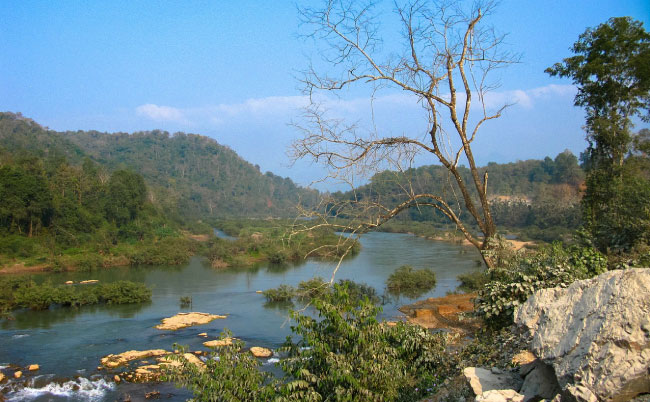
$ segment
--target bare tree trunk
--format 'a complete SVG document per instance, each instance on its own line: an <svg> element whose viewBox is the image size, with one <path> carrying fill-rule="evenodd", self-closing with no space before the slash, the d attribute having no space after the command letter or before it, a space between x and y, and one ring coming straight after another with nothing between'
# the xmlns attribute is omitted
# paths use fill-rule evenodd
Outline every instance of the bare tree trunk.
<svg viewBox="0 0 650 402"><path fill-rule="evenodd" d="M311 225L299 225L299 230L328 226L358 234L375 229L402 212L414 208L434 208L448 218L472 245L482 252L490 246L489 240L498 233L490 211L487 171L482 175L476 164L472 146L481 126L486 122L500 117L507 104L492 109L485 103L485 95L496 86L488 81L489 73L494 69L515 61L513 57L498 50L504 37L496 35L491 27L482 27L483 17L491 11L492 3L476 3L469 7L461 1L436 5L417 0L396 4L396 14L402 25L405 52L380 50L382 28L373 16L375 3L328 0L318 9L306 8L301 11L305 23L314 29L305 36L321 41L323 49L318 49L328 68L321 72L311 68L305 71L302 81L312 102L306 109L302 120L294 125L304 135L291 146L293 159L309 158L328 167L329 178L349 183L353 190L353 178L392 168L401 180L402 201L388 206L379 196L372 199L355 197L347 201L328 199L320 211L303 211L313 220ZM423 106L428 115L421 132L398 137L382 135L374 126L362 132L356 124L347 124L340 118L327 118L326 105L314 101L318 92L335 92L357 84L370 87L373 94L383 88L397 89L412 95L414 102ZM450 179L449 190L455 202L450 203L448 197L417 188L404 173L417 154L429 154L448 171ZM478 237L461 217L463 210L469 214L482 235ZM468 164L471 180L465 181L458 167L461 162ZM343 215L355 217L350 224L343 225L332 219ZM493 261L482 253L486 266L493 267ZM383 57L387 54L403 54L399 57ZM479 106L472 111L473 101Z"/></svg>

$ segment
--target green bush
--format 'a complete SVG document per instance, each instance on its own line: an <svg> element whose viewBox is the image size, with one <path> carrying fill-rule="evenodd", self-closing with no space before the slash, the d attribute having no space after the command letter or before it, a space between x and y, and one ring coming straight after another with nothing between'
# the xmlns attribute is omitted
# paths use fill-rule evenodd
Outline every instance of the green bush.
<svg viewBox="0 0 650 402"><path fill-rule="evenodd" d="M125 304L146 302L151 300L152 291L143 284L127 281L118 281L106 284L102 284L98 286L99 298L104 302L108 304Z"/></svg>
<svg viewBox="0 0 650 402"><path fill-rule="evenodd" d="M606 270L606 260L604 256L594 249L577 247L565 248L559 243L543 248L531 255L516 254L502 261L501 267L486 271L490 280L479 293L475 301L477 314L483 317L491 326L502 327L511 324L514 310L527 299L535 290L559 286L565 287L578 280L592 277Z"/></svg>
<svg viewBox="0 0 650 402"><path fill-rule="evenodd" d="M303 300L311 300L322 297L329 292L330 288L330 284L320 277L315 277L306 281L301 281L298 286L295 293L297 297Z"/></svg>
<svg viewBox="0 0 650 402"><path fill-rule="evenodd" d="M432 333L420 327L399 322L395 327L384 325L376 319L381 309L365 299L357 302L352 301L345 287L337 284L332 291L313 301L319 318L293 313L296 324L291 329L300 340L295 343L290 336L281 350L286 356L278 363L285 374L281 380L259 370L259 362L248 353L242 353L243 342L235 340L232 345L212 352L211 358L206 361L206 369L201 370L178 355L172 358L183 363L180 368L168 367L166 379L193 390L196 400L286 401L293 400L317 401L326 400L351 401L417 401L443 387L444 380L457 370L456 358L446 353L446 335ZM223 337L232 335L226 332Z"/></svg>
<svg viewBox="0 0 650 402"><path fill-rule="evenodd" d="M74 286L68 285L54 286L48 282L37 284L31 280L23 278L18 279L14 278L7 279L3 278L0 281L0 309L7 310L18 308L28 308L36 310L48 309L53 304L76 307L84 305L101 303L114 304L137 303L151 300L151 292L144 284L127 281L120 281L104 284L95 284Z"/></svg>
<svg viewBox="0 0 650 402"><path fill-rule="evenodd" d="M288 285L283 284L277 288L269 289L262 292L266 298L268 302L287 302L292 300L295 295L295 289Z"/></svg>
<svg viewBox="0 0 650 402"><path fill-rule="evenodd" d="M404 265L399 268L392 273L387 280L387 287L390 293L398 295L404 294L406 296L414 298L432 289L436 283L435 273L429 269L423 269L415 270L412 266Z"/></svg>
<svg viewBox="0 0 650 402"><path fill-rule="evenodd" d="M486 284L490 282L490 277L488 272L484 270L470 272L463 274L458 275L457 278L461 283L458 288L462 291L467 292L473 292L481 290Z"/></svg>

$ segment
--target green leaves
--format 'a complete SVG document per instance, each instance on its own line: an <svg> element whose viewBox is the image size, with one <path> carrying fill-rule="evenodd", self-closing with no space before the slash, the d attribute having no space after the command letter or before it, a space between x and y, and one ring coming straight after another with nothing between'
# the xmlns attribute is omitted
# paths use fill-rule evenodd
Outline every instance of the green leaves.
<svg viewBox="0 0 650 402"><path fill-rule="evenodd" d="M432 289L436 283L435 273L429 269L422 269L416 270L411 266L405 265L400 267L391 274L387 280L387 287L390 293L397 295L403 294L409 297L414 298Z"/></svg>
<svg viewBox="0 0 650 402"><path fill-rule="evenodd" d="M565 248L556 243L532 255L524 256L515 254L502 261L500 268L488 270L486 274L491 280L484 286L475 302L477 313L485 318L492 327L501 327L511 324L515 308L527 300L536 290L559 286L565 287L576 280L590 278L607 270L607 259L595 249L587 247L577 247Z"/></svg>
<svg viewBox="0 0 650 402"><path fill-rule="evenodd" d="M584 107L587 115L586 122L587 138L589 145L583 156L587 173L587 188L583 201L584 221L599 250L606 253L628 252L639 245L649 244L650 216L647 211L650 207L650 184L648 177L647 155L643 156L643 146L640 150L642 155L630 155L633 149L632 118L638 116L646 122L650 119L650 34L643 29L643 24L628 17L617 17L584 32L572 48L574 55L546 70L548 74L571 78L578 87L575 104ZM637 171L629 165L636 165L639 160L644 161L642 171Z"/></svg>
<svg viewBox="0 0 650 402"><path fill-rule="evenodd" d="M278 379L258 370L259 361L243 351L243 342L234 339L233 345L215 350L207 361L205 370L199 370L178 355L173 358L183 363L180 369L170 369L168 378L192 390L197 400L215 401L226 400L259 401L417 401L429 393L433 393L456 368L454 357L446 353L445 335L431 333L425 329L400 322L392 327L378 321L376 317L381 310L367 299L357 300L349 295L347 286L335 284L332 290L313 300L318 318L294 312L293 317L296 323L291 329L299 340L295 343L290 336L279 352L286 355L279 364L285 374L284 378ZM221 337L232 337L227 330Z"/></svg>

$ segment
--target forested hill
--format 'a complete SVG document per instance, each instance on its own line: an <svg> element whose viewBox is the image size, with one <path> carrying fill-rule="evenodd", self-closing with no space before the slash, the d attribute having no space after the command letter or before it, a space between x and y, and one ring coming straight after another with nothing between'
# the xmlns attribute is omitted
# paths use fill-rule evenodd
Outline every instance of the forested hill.
<svg viewBox="0 0 650 402"><path fill-rule="evenodd" d="M78 131L58 132L44 128L32 120L14 113L0 113L0 153L4 154L4 159L25 156L34 156L44 159L46 165L60 165L62 160L71 165L80 165L85 158L89 158L108 174L114 171L124 169L139 173L145 179L153 202L161 207L167 215L183 220L203 219L211 217L244 216L295 216L294 207L299 200L307 204L315 202L319 193L298 187L290 179L277 176L269 172L262 174L257 167L240 158L234 151L212 139L200 135L159 131L128 133L103 133L95 131Z"/></svg>
<svg viewBox="0 0 650 402"><path fill-rule="evenodd" d="M488 191L491 202L492 213L498 226L509 228L526 228L532 236L546 240L557 239L558 233L577 228L580 223L580 213L579 204L584 178L584 173L576 157L570 151L564 151L553 158L547 157L542 160L528 160L502 164L491 162L485 167L480 168L480 178L486 171L488 175ZM437 165L429 165L407 170L403 172L385 171L374 175L368 184L360 187L353 192L339 193L333 194L334 198L340 200L352 199L361 200L367 199L376 200L386 206L395 206L407 199L407 192L411 191L415 194L426 193L440 195L451 205L457 206L458 213L470 226L472 222L464 208L461 194L449 172L444 167ZM397 220L430 221L443 226L449 224L447 218L432 208L411 208L408 212L398 215ZM467 184L472 182L470 170L460 166L459 172ZM468 189L475 195L477 190L471 184Z"/></svg>

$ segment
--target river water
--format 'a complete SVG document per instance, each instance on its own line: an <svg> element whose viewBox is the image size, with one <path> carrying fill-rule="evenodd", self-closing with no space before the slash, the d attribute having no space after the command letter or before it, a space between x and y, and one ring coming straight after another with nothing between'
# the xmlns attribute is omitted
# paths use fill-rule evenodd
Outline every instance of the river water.
<svg viewBox="0 0 650 402"><path fill-rule="evenodd" d="M152 302L146 304L111 306L88 306L77 309L57 308L45 311L15 311L13 321L0 320L0 369L8 376L14 372L7 364L23 367L33 364L41 365L37 375L27 374L25 378L0 384L0 389L8 400L33 400L38 401L61 400L106 401L123 400L128 394L132 401L144 400L144 393L157 389L164 400L184 400L190 396L186 391L177 389L169 384L113 384L111 375L97 369L103 356L127 351L159 348L171 350L173 342L189 346L191 350L204 350L199 333L206 332L212 340L226 327L249 346L278 347L291 332L287 305L268 305L263 295L255 292L284 284L293 285L316 276L329 279L335 264L312 260L296 265L262 265L251 268L212 269L198 256L184 266L115 268L87 273L38 274L33 277L37 281L51 280L53 284L97 278L101 282L128 280L144 283L153 290ZM399 266L409 264L416 268L432 268L436 273L437 287L418 298L443 296L458 286L457 275L477 269L480 265L478 253L471 247L429 240L406 234L370 233L361 238L362 250L358 255L345 261L336 275L337 279L350 279L373 286L379 295L384 293L386 279ZM227 315L227 319L215 320L208 324L172 331L163 331L153 328L163 318L172 316L180 311L196 311ZM400 318L398 307L415 300L403 297L383 305L383 317L387 319ZM179 298L183 296L192 296L191 308L179 308ZM263 362L271 366L274 359Z"/></svg>

